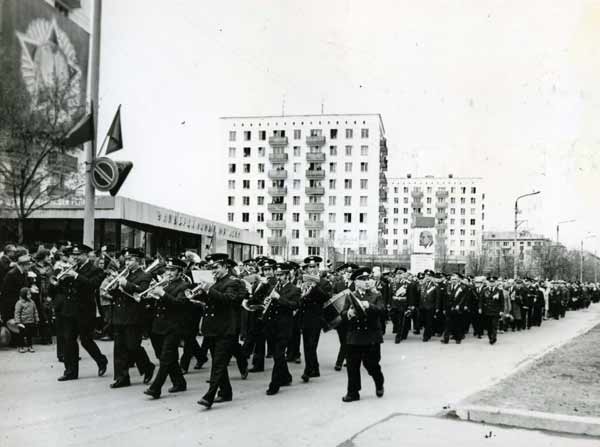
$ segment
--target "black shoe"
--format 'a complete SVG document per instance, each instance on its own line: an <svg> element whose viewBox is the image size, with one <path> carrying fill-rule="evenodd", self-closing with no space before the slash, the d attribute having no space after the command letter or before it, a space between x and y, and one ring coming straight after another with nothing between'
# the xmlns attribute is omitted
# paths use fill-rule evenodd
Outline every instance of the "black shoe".
<svg viewBox="0 0 600 447"><path fill-rule="evenodd" d="M401 341L401 337L397 336L396 335L394 343L397 344L399 344Z"/></svg>
<svg viewBox="0 0 600 447"><path fill-rule="evenodd" d="M301 363L301 357L299 356L294 359L294 363L299 364Z"/></svg>
<svg viewBox="0 0 600 447"><path fill-rule="evenodd" d="M214 401L215 403L219 403L228 402L232 401L232 397L230 395L229 397L217 396Z"/></svg>
<svg viewBox="0 0 600 447"><path fill-rule="evenodd" d="M246 380L248 376L249 371L247 367L240 371L241 377L242 380Z"/></svg>
<svg viewBox="0 0 600 447"><path fill-rule="evenodd" d="M282 388L283 387L291 386L292 384L292 380L291 378L286 382L281 384Z"/></svg>
<svg viewBox="0 0 600 447"><path fill-rule="evenodd" d="M278 388L273 388L269 387L266 392L266 395L270 395L269 396L277 394L279 390Z"/></svg>
<svg viewBox="0 0 600 447"><path fill-rule="evenodd" d="M155 391L150 388L147 389L142 392L146 395L150 396L154 399L159 399L161 394L160 391Z"/></svg>
<svg viewBox="0 0 600 447"><path fill-rule="evenodd" d="M168 391L170 393L174 393L186 391L187 387L186 383L181 385L175 385L169 388Z"/></svg>
<svg viewBox="0 0 600 447"><path fill-rule="evenodd" d="M444 344L448 344L449 342L449 340L445 339L441 339L440 342Z"/></svg>
<svg viewBox="0 0 600 447"><path fill-rule="evenodd" d="M127 387L131 385L129 377L128 379L122 380L118 380L111 384L110 383L110 388L115 389L120 388Z"/></svg>
<svg viewBox="0 0 600 447"><path fill-rule="evenodd" d="M309 377L314 378L320 377L320 372L318 371L313 371L308 374Z"/></svg>
<svg viewBox="0 0 600 447"><path fill-rule="evenodd" d="M302 374L301 378L304 383L307 383L310 379L309 375L306 374Z"/></svg>
<svg viewBox="0 0 600 447"><path fill-rule="evenodd" d="M494 345L496 343L497 339L493 339L488 342L492 345Z"/></svg>
<svg viewBox="0 0 600 447"><path fill-rule="evenodd" d="M143 381L144 384L149 384L152 379L155 369L155 365L151 363L149 367L144 374Z"/></svg>
<svg viewBox="0 0 600 447"><path fill-rule="evenodd" d="M64 363L64 357L59 357L57 358L58 362Z"/></svg>
<svg viewBox="0 0 600 447"><path fill-rule="evenodd" d="M430 339L430 337L426 338L423 338L422 341L424 342L428 342Z"/></svg>
<svg viewBox="0 0 600 447"><path fill-rule="evenodd" d="M343 402L351 402L355 401L360 400L360 396L357 394L354 395L348 394L342 397L342 399Z"/></svg>
<svg viewBox="0 0 600 447"><path fill-rule="evenodd" d="M251 367L253 368L249 368L248 371L250 373L264 372L264 368Z"/></svg>
<svg viewBox="0 0 600 447"><path fill-rule="evenodd" d="M107 370L108 361L105 357L104 361L98 364L98 376L101 377L105 374Z"/></svg>
<svg viewBox="0 0 600 447"><path fill-rule="evenodd" d="M207 409L210 409L212 405L212 402L210 402L204 398L201 399L201 400L197 402L199 405L203 406Z"/></svg>
<svg viewBox="0 0 600 447"><path fill-rule="evenodd" d="M61 382L63 381L76 380L78 379L78 377L70 375L64 375L60 377L57 380Z"/></svg>
<svg viewBox="0 0 600 447"><path fill-rule="evenodd" d="M342 367L341 365L337 364L336 364L334 368L335 371L341 371Z"/></svg>
<svg viewBox="0 0 600 447"><path fill-rule="evenodd" d="M381 387L376 389L376 396L379 398L383 397L384 393L384 388L382 385Z"/></svg>
<svg viewBox="0 0 600 447"><path fill-rule="evenodd" d="M457 339L456 342L456 344L461 344L461 339Z"/></svg>
<svg viewBox="0 0 600 447"><path fill-rule="evenodd" d="M266 356L266 358L272 358L272 354L268 353Z"/></svg>
<svg viewBox="0 0 600 447"><path fill-rule="evenodd" d="M206 363L206 360L202 362L197 362L194 367L195 370L198 370L203 368L204 363Z"/></svg>

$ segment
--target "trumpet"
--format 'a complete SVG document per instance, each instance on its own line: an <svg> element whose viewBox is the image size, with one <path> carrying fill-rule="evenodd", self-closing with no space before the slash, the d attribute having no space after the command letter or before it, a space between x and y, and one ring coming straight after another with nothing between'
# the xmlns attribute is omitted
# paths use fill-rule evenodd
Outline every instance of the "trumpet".
<svg viewBox="0 0 600 447"><path fill-rule="evenodd" d="M76 264L69 264L68 267L64 268L60 273L54 276L54 275L49 278L49 282L53 285L56 286L62 278L76 267Z"/></svg>
<svg viewBox="0 0 600 447"><path fill-rule="evenodd" d="M187 299L193 301L199 301L195 298L200 294L201 291L206 291L206 285L202 283L191 289L186 289L184 293Z"/></svg>
<svg viewBox="0 0 600 447"><path fill-rule="evenodd" d="M113 289L121 278L123 278L128 272L129 268L125 267L121 272L117 274L113 280L108 283L102 290L105 293Z"/></svg>
<svg viewBox="0 0 600 447"><path fill-rule="evenodd" d="M156 298L156 296L150 293L154 290L159 287L161 287L169 283L172 280L169 278L165 278L157 282L153 285L149 287L145 290L139 293L133 294L132 297L134 299L138 302L143 298L149 296Z"/></svg>

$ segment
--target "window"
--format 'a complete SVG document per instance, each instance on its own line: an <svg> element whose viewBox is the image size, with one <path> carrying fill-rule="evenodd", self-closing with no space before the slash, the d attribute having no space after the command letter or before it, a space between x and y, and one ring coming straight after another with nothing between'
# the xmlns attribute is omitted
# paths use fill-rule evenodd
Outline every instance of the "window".
<svg viewBox="0 0 600 447"><path fill-rule="evenodd" d="M466 187L461 187L461 192L462 194L466 194Z"/></svg>
<svg viewBox="0 0 600 447"><path fill-rule="evenodd" d="M243 214L242 212L242 222L249 222L249 214L248 212L244 212Z"/></svg>
<svg viewBox="0 0 600 447"><path fill-rule="evenodd" d="M361 172L367 172L368 170L368 163L366 162L361 162L360 167Z"/></svg>
<svg viewBox="0 0 600 447"><path fill-rule="evenodd" d="M299 239L300 231L297 229L292 229L291 233L292 237L292 239Z"/></svg>
<svg viewBox="0 0 600 447"><path fill-rule="evenodd" d="M243 172L246 173L250 173L250 165L249 163L245 163L244 165L243 163Z"/></svg>
<svg viewBox="0 0 600 447"><path fill-rule="evenodd" d="M229 173L235 173L236 171L236 164L234 163L230 164L229 165Z"/></svg>
<svg viewBox="0 0 600 447"><path fill-rule="evenodd" d="M235 189L235 180L229 180L228 183L228 188L231 189Z"/></svg>
<svg viewBox="0 0 600 447"><path fill-rule="evenodd" d="M337 129L330 129L330 139L337 139L338 131Z"/></svg>
<svg viewBox="0 0 600 447"><path fill-rule="evenodd" d="M471 193L474 194L476 194L476 187L472 187L471 189Z"/></svg>
<svg viewBox="0 0 600 447"><path fill-rule="evenodd" d="M271 255L275 256L279 256L280 255L280 251L281 247L279 246L272 246L270 247L271 251Z"/></svg>
<svg viewBox="0 0 600 447"><path fill-rule="evenodd" d="M471 204L475 204L476 202L476 198L472 197L470 200L470 202Z"/></svg>
<svg viewBox="0 0 600 447"><path fill-rule="evenodd" d="M426 214L431 214L431 208L427 208L426 210Z"/></svg>
<svg viewBox="0 0 600 447"><path fill-rule="evenodd" d="M336 156L337 154L337 146L330 146L329 151L330 152L330 156Z"/></svg>
<svg viewBox="0 0 600 447"><path fill-rule="evenodd" d="M266 140L266 131L262 130L261 129L258 133L259 136L259 140L263 141Z"/></svg>
<svg viewBox="0 0 600 447"><path fill-rule="evenodd" d="M432 202L432 198L431 197L427 197L426 199L426 203L429 204L433 203Z"/></svg>
<svg viewBox="0 0 600 447"><path fill-rule="evenodd" d="M460 214L463 215L465 215L465 208L461 208L460 210Z"/></svg>
<svg viewBox="0 0 600 447"><path fill-rule="evenodd" d="M361 148L361 156L367 156L368 154L368 146L364 145L362 145Z"/></svg>
<svg viewBox="0 0 600 447"><path fill-rule="evenodd" d="M345 135L347 139L349 139L353 138L353 129L346 129L345 131Z"/></svg>
<svg viewBox="0 0 600 447"><path fill-rule="evenodd" d="M329 172L331 173L335 173L336 171L337 164L335 162L331 162L330 164L329 162Z"/></svg>
<svg viewBox="0 0 600 447"><path fill-rule="evenodd" d="M476 225L476 219L470 219L470 225Z"/></svg>
<svg viewBox="0 0 600 447"><path fill-rule="evenodd" d="M351 206L351 196L344 196L344 206Z"/></svg>
<svg viewBox="0 0 600 447"><path fill-rule="evenodd" d="M294 139L297 140L301 139L301 131L300 129L296 129L293 131Z"/></svg>
<svg viewBox="0 0 600 447"><path fill-rule="evenodd" d="M359 240L363 241L366 240L367 240L367 230L359 230Z"/></svg>
<svg viewBox="0 0 600 447"><path fill-rule="evenodd" d="M329 205L330 206L335 206L336 204L336 196L330 196L328 197Z"/></svg>
<svg viewBox="0 0 600 447"><path fill-rule="evenodd" d="M360 206L363 207L367 206L368 200L368 196L360 196Z"/></svg>
<svg viewBox="0 0 600 447"><path fill-rule="evenodd" d="M336 221L336 214L334 213L329 213L328 215L328 219L329 223L335 223Z"/></svg>
<svg viewBox="0 0 600 447"><path fill-rule="evenodd" d="M297 206L300 205L300 196L293 196L293 205Z"/></svg>
<svg viewBox="0 0 600 447"><path fill-rule="evenodd" d="M403 193L406 194L409 192L409 188L408 187L404 187L403 189Z"/></svg>
<svg viewBox="0 0 600 447"><path fill-rule="evenodd" d="M242 198L242 202L243 206L249 206L250 204L250 197L248 196L243 196Z"/></svg>
<svg viewBox="0 0 600 447"><path fill-rule="evenodd" d="M461 204L465 204L466 202L466 201L465 197L461 197L460 202Z"/></svg>
<svg viewBox="0 0 600 447"><path fill-rule="evenodd" d="M243 180L243 189L250 189L250 180Z"/></svg>
<svg viewBox="0 0 600 447"><path fill-rule="evenodd" d="M309 245L308 249L308 253L309 255L313 255L317 256L320 255L320 247L310 247Z"/></svg>
<svg viewBox="0 0 600 447"><path fill-rule="evenodd" d="M408 208L404 208L403 210L403 214L408 214L408 210L409 212Z"/></svg>
<svg viewBox="0 0 600 447"><path fill-rule="evenodd" d="M263 147L258 147L258 153L259 157L265 157L266 153L265 148Z"/></svg>
<svg viewBox="0 0 600 447"><path fill-rule="evenodd" d="M293 154L296 158L297 157L301 155L301 148L298 146L294 146L293 149Z"/></svg>
<svg viewBox="0 0 600 447"><path fill-rule="evenodd" d="M404 218L403 220L403 224L406 225L408 224L408 219Z"/></svg>
<svg viewBox="0 0 600 447"><path fill-rule="evenodd" d="M260 190L265 189L265 180L258 180L257 183L257 188Z"/></svg>
<svg viewBox="0 0 600 447"><path fill-rule="evenodd" d="M363 189L367 189L368 187L368 180L366 179L361 179L360 182L360 188Z"/></svg>
<svg viewBox="0 0 600 447"><path fill-rule="evenodd" d="M236 141L236 131L229 131L229 141Z"/></svg>
<svg viewBox="0 0 600 447"><path fill-rule="evenodd" d="M475 246L475 242L474 240L470 240L470 246L473 247Z"/></svg>
<svg viewBox="0 0 600 447"><path fill-rule="evenodd" d="M367 213L359 213L359 223L367 223Z"/></svg>
<svg viewBox="0 0 600 447"><path fill-rule="evenodd" d="M408 235L408 229L404 228L406 229L403 229L403 233L404 235Z"/></svg>
<svg viewBox="0 0 600 447"><path fill-rule="evenodd" d="M234 147L229 147L229 156L230 158L234 158L236 154L236 148Z"/></svg>
<svg viewBox="0 0 600 447"><path fill-rule="evenodd" d="M454 229L450 229L450 234L452 237L455 233L455 230Z"/></svg>
<svg viewBox="0 0 600 447"><path fill-rule="evenodd" d="M399 201L398 197L395 197L394 200L394 204L398 204L399 202Z"/></svg>
<svg viewBox="0 0 600 447"><path fill-rule="evenodd" d="M243 157L250 157L251 155L251 148L249 147L244 147L243 150Z"/></svg>
<svg viewBox="0 0 600 447"><path fill-rule="evenodd" d="M393 214L398 214L398 208L393 208Z"/></svg>
<svg viewBox="0 0 600 447"><path fill-rule="evenodd" d="M345 155L347 156L351 156L352 154L352 146L348 146L350 145L346 146L345 147Z"/></svg>
<svg viewBox="0 0 600 447"><path fill-rule="evenodd" d="M398 239L393 239L393 245L398 245Z"/></svg>
<svg viewBox="0 0 600 447"><path fill-rule="evenodd" d="M369 138L369 130L368 128L365 128L361 129L361 138Z"/></svg>
<svg viewBox="0 0 600 447"><path fill-rule="evenodd" d="M329 182L329 189L334 190L336 189L336 180L334 179L330 179Z"/></svg>
<svg viewBox="0 0 600 447"><path fill-rule="evenodd" d="M264 236L264 230L262 229L258 229L257 232L258 233L260 238L262 239ZM257 247L261 249L263 248L261 247Z"/></svg>
<svg viewBox="0 0 600 447"><path fill-rule="evenodd" d="M352 172L352 162L346 162L345 165L345 172Z"/></svg>
<svg viewBox="0 0 600 447"><path fill-rule="evenodd" d="M234 220L234 214L233 212L229 212L228 214L227 212L228 217L228 221L231 222L235 221Z"/></svg>
<svg viewBox="0 0 600 447"><path fill-rule="evenodd" d="M328 230L328 236L329 240L334 240L335 238L335 230Z"/></svg>
<svg viewBox="0 0 600 447"><path fill-rule="evenodd" d="M244 131L243 133L244 137L244 141L250 141L251 139L251 131Z"/></svg>
<svg viewBox="0 0 600 447"><path fill-rule="evenodd" d="M464 236L466 233L464 229L460 229L460 236Z"/></svg>
<svg viewBox="0 0 600 447"><path fill-rule="evenodd" d="M396 235L398 234L398 229L394 228L393 230L393 234Z"/></svg>
<svg viewBox="0 0 600 447"><path fill-rule="evenodd" d="M261 213L257 213L257 222L264 222L264 213L260 212Z"/></svg>
<svg viewBox="0 0 600 447"><path fill-rule="evenodd" d="M299 256L299 247L297 246L292 246L291 248L291 252L292 256Z"/></svg>
<svg viewBox="0 0 600 447"><path fill-rule="evenodd" d="M319 236L319 230L316 230L312 229L307 231L307 237L310 238L318 238Z"/></svg>
<svg viewBox="0 0 600 447"><path fill-rule="evenodd" d="M294 213L292 213L292 221L295 222L299 222L300 218L300 213L296 212Z"/></svg>
<svg viewBox="0 0 600 447"><path fill-rule="evenodd" d="M228 206L234 206L235 204L235 197L233 196L228 196Z"/></svg>
<svg viewBox="0 0 600 447"><path fill-rule="evenodd" d="M465 225L465 219L460 219L460 223L461 225Z"/></svg>
<svg viewBox="0 0 600 447"><path fill-rule="evenodd" d="M350 213L344 213L344 223L351 223L352 221L352 214Z"/></svg>
<svg viewBox="0 0 600 447"><path fill-rule="evenodd" d="M264 173L265 171L265 167L264 163L259 163L258 166L258 172L260 173Z"/></svg>
<svg viewBox="0 0 600 447"><path fill-rule="evenodd" d="M351 189L352 187L352 179L345 179L344 181L344 185L345 189Z"/></svg>
<svg viewBox="0 0 600 447"><path fill-rule="evenodd" d="M293 172L296 173L300 172L300 168L301 164L298 162L297 162L293 164Z"/></svg>
<svg viewBox="0 0 600 447"><path fill-rule="evenodd" d="M450 203L452 204L455 204L456 200L455 197L453 197L450 199Z"/></svg>
<svg viewBox="0 0 600 447"><path fill-rule="evenodd" d="M406 204L410 203L409 202L409 201L408 197L404 197L403 199L403 203Z"/></svg>
<svg viewBox="0 0 600 447"><path fill-rule="evenodd" d="M257 205L264 205L264 196L257 196Z"/></svg>
<svg viewBox="0 0 600 447"><path fill-rule="evenodd" d="M298 179L294 179L293 182L293 189L297 190L300 189L301 181Z"/></svg>

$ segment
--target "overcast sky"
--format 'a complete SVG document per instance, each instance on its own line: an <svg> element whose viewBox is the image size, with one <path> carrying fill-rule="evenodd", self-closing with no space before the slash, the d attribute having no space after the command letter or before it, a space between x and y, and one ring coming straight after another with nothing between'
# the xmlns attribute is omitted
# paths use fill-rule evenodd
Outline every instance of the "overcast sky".
<svg viewBox="0 0 600 447"><path fill-rule="evenodd" d="M600 168L600 1L459 1L288 1L108 0L103 3L100 130L106 129L119 102L122 106L125 149L113 157L134 160L135 166L121 193L126 196L223 222L225 200L217 193L225 188L225 165L220 164L219 116L280 114L284 97L287 114L320 113L322 99L326 113L381 113L386 129L390 154L388 177L433 175L482 176L486 183L486 229L511 230L515 197L540 188L541 194L521 201L526 229L555 237L556 222L573 218L578 222L561 227L561 241L576 246L587 232L598 233L598 238L585 241L588 249L600 248L599 202Z"/></svg>

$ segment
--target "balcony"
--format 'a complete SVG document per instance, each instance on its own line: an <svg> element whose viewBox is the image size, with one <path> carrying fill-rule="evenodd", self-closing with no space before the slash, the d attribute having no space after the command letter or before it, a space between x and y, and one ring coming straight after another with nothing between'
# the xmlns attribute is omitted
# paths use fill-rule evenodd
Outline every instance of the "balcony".
<svg viewBox="0 0 600 447"><path fill-rule="evenodd" d="M288 160L288 154L286 153L273 153L269 154L269 161L272 163L286 163Z"/></svg>
<svg viewBox="0 0 600 447"><path fill-rule="evenodd" d="M447 213L443 212L436 212L435 217L437 219L446 219L447 217Z"/></svg>
<svg viewBox="0 0 600 447"><path fill-rule="evenodd" d="M411 208L423 208L423 203L419 201L417 202L412 202L411 204Z"/></svg>
<svg viewBox="0 0 600 447"><path fill-rule="evenodd" d="M317 180L321 180L325 178L325 171L323 170L315 170L310 169L306 170L306 178L308 179Z"/></svg>
<svg viewBox="0 0 600 447"><path fill-rule="evenodd" d="M307 136L306 139L306 143L309 147L313 147L315 146L319 147L324 145L325 143L325 136Z"/></svg>
<svg viewBox="0 0 600 447"><path fill-rule="evenodd" d="M320 230L324 228L324 222L319 220L305 220L305 228L308 229L318 229Z"/></svg>
<svg viewBox="0 0 600 447"><path fill-rule="evenodd" d="M308 212L323 212L324 210L324 204L322 203L306 203L305 206L305 211Z"/></svg>
<svg viewBox="0 0 600 447"><path fill-rule="evenodd" d="M436 193L436 197L441 198L447 198L449 194L447 190L437 190Z"/></svg>
<svg viewBox="0 0 600 447"><path fill-rule="evenodd" d="M286 211L287 205L286 203L269 203L267 206L268 211L274 213L282 213Z"/></svg>
<svg viewBox="0 0 600 447"><path fill-rule="evenodd" d="M285 196L287 193L287 187L283 186L284 187L274 187L268 188L268 194L272 196Z"/></svg>
<svg viewBox="0 0 600 447"><path fill-rule="evenodd" d="M272 229L285 229L286 225L286 222L283 220L279 221L269 220L266 225L267 225L267 228Z"/></svg>
<svg viewBox="0 0 600 447"><path fill-rule="evenodd" d="M276 136L272 136L270 137L269 138L269 143L271 147L284 147L288 145L288 138L286 137Z"/></svg>
<svg viewBox="0 0 600 447"><path fill-rule="evenodd" d="M438 202L436 205L437 209L438 208L444 209L447 208L448 205L447 202Z"/></svg>
<svg viewBox="0 0 600 447"><path fill-rule="evenodd" d="M281 237L268 237L267 240L268 245L275 246L284 246L286 243L286 238L283 236L279 236Z"/></svg>
<svg viewBox="0 0 600 447"><path fill-rule="evenodd" d="M284 169L272 169L268 171L268 175L270 179L275 180L283 180L287 178L287 171Z"/></svg>
<svg viewBox="0 0 600 447"><path fill-rule="evenodd" d="M324 195L325 190L324 187L319 187L321 186L317 187L306 187L305 189L305 193L308 195Z"/></svg>
<svg viewBox="0 0 600 447"><path fill-rule="evenodd" d="M381 138L380 141L380 155L384 155L382 156L388 155L388 151L387 142L386 138Z"/></svg>
<svg viewBox="0 0 600 447"><path fill-rule="evenodd" d="M325 153L319 152L308 152L306 155L306 161L309 162L324 162L325 160Z"/></svg>
<svg viewBox="0 0 600 447"><path fill-rule="evenodd" d="M307 246L321 246L323 242L323 239L321 238L305 238L304 240L304 244Z"/></svg>
<svg viewBox="0 0 600 447"><path fill-rule="evenodd" d="M416 200L420 200L423 196L424 195L422 191L420 190L413 190L411 194L414 199Z"/></svg>

